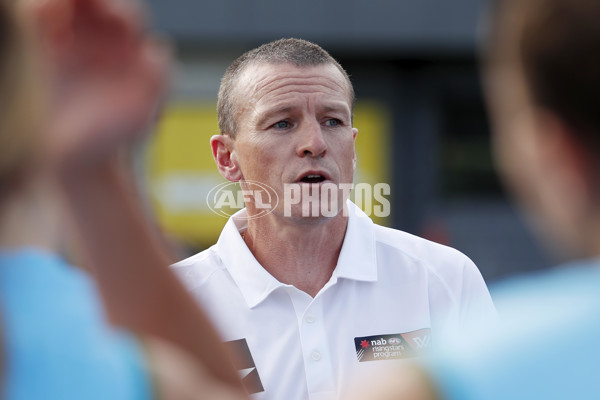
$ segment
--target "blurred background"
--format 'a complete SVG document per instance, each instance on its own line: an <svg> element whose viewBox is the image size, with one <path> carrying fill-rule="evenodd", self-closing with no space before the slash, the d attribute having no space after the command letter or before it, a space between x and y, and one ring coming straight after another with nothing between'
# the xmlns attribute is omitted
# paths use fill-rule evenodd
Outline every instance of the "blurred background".
<svg viewBox="0 0 600 400"><path fill-rule="evenodd" d="M483 102L477 62L478 44L486 0L222 0L144 0L151 9L154 28L168 36L177 46L173 93L155 137L147 146L144 171L160 224L181 250L182 257L207 247L215 242L226 219L211 212L206 203L208 191L225 180L218 174L211 155L208 138L218 132L215 105L220 78L229 64L242 53L263 43L283 37L298 37L316 42L330 52L350 74L357 96L354 125L360 129L357 141L358 167L355 182L385 182L391 184L391 215L376 222L456 247L474 260L488 283L512 273L546 267L559 260L544 257L544 251L528 231L522 216L511 205L494 170L487 117Z"/></svg>

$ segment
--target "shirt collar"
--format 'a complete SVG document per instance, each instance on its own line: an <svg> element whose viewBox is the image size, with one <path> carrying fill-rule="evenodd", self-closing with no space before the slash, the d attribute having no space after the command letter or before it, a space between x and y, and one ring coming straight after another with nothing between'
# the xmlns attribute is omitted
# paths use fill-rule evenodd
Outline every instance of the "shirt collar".
<svg viewBox="0 0 600 400"><path fill-rule="evenodd" d="M234 214L228 221L222 231L216 245L218 254L225 265L242 294L246 302L251 309L261 303L271 292L280 287L290 286L282 283L275 278L260 265L246 245L240 233L247 228L247 214L246 209L242 209Z"/></svg>
<svg viewBox="0 0 600 400"><path fill-rule="evenodd" d="M377 266L375 232L375 226L372 220L357 206L349 200L347 202L348 224L344 240L336 268L333 273L333 277L372 282L377 281Z"/></svg>
<svg viewBox="0 0 600 400"><path fill-rule="evenodd" d="M235 213L228 221L222 231L216 245L218 254L241 292L249 308L254 308L264 300L277 288L292 286L280 282L262 267L248 248L242 238L240 232L247 229L247 214L245 208ZM347 229L336 267L328 284L333 284L340 278L371 282L377 280L377 271L374 224L370 218L348 199L347 210L349 216Z"/></svg>

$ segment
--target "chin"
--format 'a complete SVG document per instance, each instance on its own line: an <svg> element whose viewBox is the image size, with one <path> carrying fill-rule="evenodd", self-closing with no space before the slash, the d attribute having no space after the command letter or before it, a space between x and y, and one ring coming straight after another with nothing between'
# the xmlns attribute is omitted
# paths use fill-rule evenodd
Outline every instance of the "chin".
<svg viewBox="0 0 600 400"><path fill-rule="evenodd" d="M550 256L558 262L563 262L567 260L588 257L589 255L585 248L586 239L581 237L582 230L575 227L570 227L569 224L565 224L555 218L549 217L542 213L530 211L526 215L526 219L539 242Z"/></svg>

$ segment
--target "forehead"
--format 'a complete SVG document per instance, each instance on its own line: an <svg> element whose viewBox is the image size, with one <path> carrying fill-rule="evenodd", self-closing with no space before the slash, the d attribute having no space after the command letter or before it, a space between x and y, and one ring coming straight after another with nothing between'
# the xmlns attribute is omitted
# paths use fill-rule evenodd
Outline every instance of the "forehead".
<svg viewBox="0 0 600 400"><path fill-rule="evenodd" d="M286 63L280 64L259 63L250 65L244 70L240 76L236 90L236 95L243 108L250 106L254 107L274 102L292 100L300 95L314 95L320 98L346 102L347 107L351 108L351 90L348 82L340 70L334 64L323 64L301 67Z"/></svg>

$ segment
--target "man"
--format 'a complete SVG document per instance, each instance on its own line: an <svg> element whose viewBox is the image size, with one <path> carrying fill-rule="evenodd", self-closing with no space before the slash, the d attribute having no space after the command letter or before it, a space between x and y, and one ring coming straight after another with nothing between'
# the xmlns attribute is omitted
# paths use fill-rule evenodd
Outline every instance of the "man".
<svg viewBox="0 0 600 400"><path fill-rule="evenodd" d="M247 358L239 364L247 388L258 399L329 399L342 396L351 381L386 364L386 360L411 357L427 346L439 330L460 328L464 321L475 318L493 318L495 311L481 276L472 262L458 251L397 231L376 225L347 198L356 163L354 144L358 131L352 127L353 88L345 71L328 53L313 43L296 39L282 39L249 51L233 62L224 75L219 93L218 109L221 134L210 139L216 165L224 177L246 188L256 185L266 189L264 194L280 200L267 214L262 207L263 198L247 196L246 207L229 220L215 246L175 265L175 269L192 292L213 317L224 338Z"/></svg>
<svg viewBox="0 0 600 400"><path fill-rule="evenodd" d="M506 282L494 292L502 324L461 341L455 341L428 364L429 382L424 385L423 375L412 370L414 380L388 386L376 394L372 389L364 399L426 399L437 398L466 400L525 399L596 399L600 397L600 347L596 344L600 333L600 28L600 3L596 0L503 0L495 10L485 65L486 87L494 128L494 146L501 171L517 199L531 217L541 235L574 260L561 268Z"/></svg>

